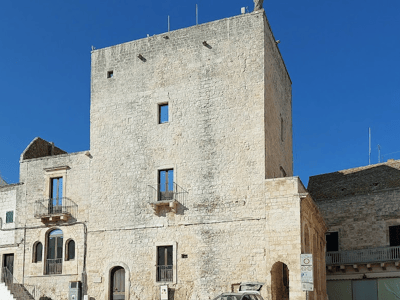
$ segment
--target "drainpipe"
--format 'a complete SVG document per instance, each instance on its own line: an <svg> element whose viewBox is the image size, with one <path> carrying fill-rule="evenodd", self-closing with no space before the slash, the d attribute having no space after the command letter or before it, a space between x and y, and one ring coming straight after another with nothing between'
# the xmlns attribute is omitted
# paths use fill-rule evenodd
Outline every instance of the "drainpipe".
<svg viewBox="0 0 400 300"><path fill-rule="evenodd" d="M24 241L23 254L23 262L22 279L22 285L24 285L24 279L25 275L24 277L25 269L25 256L26 240L26 225L25 223L24 230L24 236L23 243Z"/></svg>

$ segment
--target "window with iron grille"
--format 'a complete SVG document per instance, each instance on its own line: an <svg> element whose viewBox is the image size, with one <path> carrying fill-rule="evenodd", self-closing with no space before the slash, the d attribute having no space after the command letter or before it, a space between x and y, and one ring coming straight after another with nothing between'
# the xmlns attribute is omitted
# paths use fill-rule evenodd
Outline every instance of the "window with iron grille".
<svg viewBox="0 0 400 300"><path fill-rule="evenodd" d="M173 246L161 246L157 248L157 282L172 282L173 280Z"/></svg>
<svg viewBox="0 0 400 300"><path fill-rule="evenodd" d="M9 211L7 212L6 213L6 223L13 223L13 211Z"/></svg>

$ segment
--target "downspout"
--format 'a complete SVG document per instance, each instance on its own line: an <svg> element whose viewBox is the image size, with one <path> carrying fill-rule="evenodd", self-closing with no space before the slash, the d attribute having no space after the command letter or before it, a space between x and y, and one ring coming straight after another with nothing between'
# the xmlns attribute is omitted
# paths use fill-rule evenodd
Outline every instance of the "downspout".
<svg viewBox="0 0 400 300"><path fill-rule="evenodd" d="M22 285L24 285L24 279L25 275L24 277L25 271L25 257L26 241L26 225L25 223L24 230L24 236L23 243L24 241L23 254L23 262L22 279Z"/></svg>

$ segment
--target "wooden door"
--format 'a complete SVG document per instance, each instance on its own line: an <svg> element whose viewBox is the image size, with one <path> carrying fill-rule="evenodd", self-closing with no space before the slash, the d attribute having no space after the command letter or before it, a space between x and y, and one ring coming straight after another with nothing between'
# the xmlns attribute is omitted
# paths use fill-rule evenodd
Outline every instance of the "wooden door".
<svg viewBox="0 0 400 300"><path fill-rule="evenodd" d="M120 267L116 267L112 270L111 275L112 281L111 288L111 292L112 296L111 300L125 300L125 272L124 268Z"/></svg>
<svg viewBox="0 0 400 300"><path fill-rule="evenodd" d="M14 258L14 254L5 254L4 257L4 267L8 269L9 270L12 275L13 273L13 268Z"/></svg>

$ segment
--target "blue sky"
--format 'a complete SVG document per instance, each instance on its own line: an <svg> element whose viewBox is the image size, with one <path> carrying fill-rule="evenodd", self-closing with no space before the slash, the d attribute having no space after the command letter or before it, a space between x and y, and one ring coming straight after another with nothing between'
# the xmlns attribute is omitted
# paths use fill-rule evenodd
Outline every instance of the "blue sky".
<svg viewBox="0 0 400 300"><path fill-rule="evenodd" d="M264 0L264 7L276 39L281 41L279 46L293 83L293 129L294 171L306 185L310 176L368 164L368 128L372 127L372 163L378 163L377 144L381 146L383 161L391 158L400 159L400 61L399 57L400 41L400 1L396 0L282 0L278 1ZM3 0L0 6L0 174L10 183L18 182L20 154L34 137L39 136L70 152L89 150L90 66L90 50L92 45L101 48L137 39L167 31L167 16L170 15L171 30L195 25L195 4L199 5L199 24L240 14L240 8L247 6L251 12L254 4L251 0L212 1L208 0L149 0L145 1L39 0Z"/></svg>

